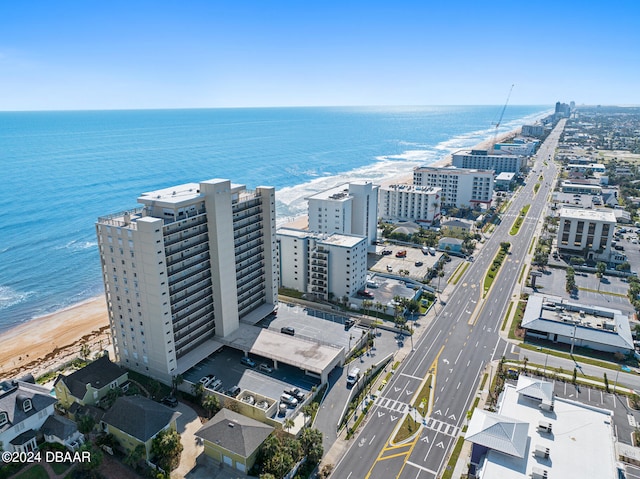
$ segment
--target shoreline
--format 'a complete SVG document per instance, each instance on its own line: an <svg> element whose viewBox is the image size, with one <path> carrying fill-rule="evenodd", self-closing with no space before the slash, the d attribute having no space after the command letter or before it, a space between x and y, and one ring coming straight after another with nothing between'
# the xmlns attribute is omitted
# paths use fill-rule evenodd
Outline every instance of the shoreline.
<svg viewBox="0 0 640 479"><path fill-rule="evenodd" d="M83 344L87 344L91 351L91 356L100 351L109 347L111 343L107 308L104 296L100 295L83 301L46 315L34 318L0 333L0 380L16 378L29 372L36 377L80 356L80 349ZM412 171L406 174L387 179L379 182L384 185L412 182ZM290 222L279 225L283 227L302 227L307 221L307 215L300 215ZM442 167L451 165L452 155L448 154L443 158L428 165ZM496 143L518 135L520 128L496 136ZM470 148L487 149L494 138L490 138Z"/></svg>

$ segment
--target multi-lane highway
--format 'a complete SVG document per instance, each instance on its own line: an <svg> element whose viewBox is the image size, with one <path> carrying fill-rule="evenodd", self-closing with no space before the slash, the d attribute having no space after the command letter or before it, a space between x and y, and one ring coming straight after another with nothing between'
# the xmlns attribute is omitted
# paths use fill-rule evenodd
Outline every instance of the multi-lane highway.
<svg viewBox="0 0 640 479"><path fill-rule="evenodd" d="M492 360L509 354L511 346L499 338L499 331L546 203L557 171L552 159L564 124L564 119L556 127L538 151L532 172L527 183L513 199L501 222L481 248L475 262L471 263L445 305L437 305L437 316L415 345L415 349L400 366L370 411L368 421L332 474L332 478L361 479L420 478L433 479L441 476L446 466L446 460L460 432L486 365ZM431 380L431 403L428 414L416 435L403 444L392 444L393 431L409 411L412 398L424 385L426 378ZM483 298L482 284L486 273L503 241L511 242L511 252L507 257L489 293ZM514 220L525 205L531 206L517 235L511 237L509 233ZM540 183L538 193L534 194L534 184Z"/></svg>

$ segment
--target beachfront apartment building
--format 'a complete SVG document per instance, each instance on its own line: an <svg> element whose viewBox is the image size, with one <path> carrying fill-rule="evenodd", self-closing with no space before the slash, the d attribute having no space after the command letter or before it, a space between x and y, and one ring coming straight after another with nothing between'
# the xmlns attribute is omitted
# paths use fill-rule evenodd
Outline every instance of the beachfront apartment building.
<svg viewBox="0 0 640 479"><path fill-rule="evenodd" d="M378 202L378 186L368 182L352 182L322 191L306 198L308 202L308 210L309 230L326 234L339 233L343 234L365 236L367 240L367 245L371 246L375 244L377 236Z"/></svg>
<svg viewBox="0 0 640 479"><path fill-rule="evenodd" d="M584 257L588 260L611 262L622 262L620 259L622 255L612 253L611 249L616 220L615 214L609 209L598 210L566 207L562 206L559 213L559 224L557 236L557 248L560 253Z"/></svg>
<svg viewBox="0 0 640 479"><path fill-rule="evenodd" d="M400 221L412 221L431 224L440 218L441 197L442 191L440 187L424 186L418 186L403 184L380 187L379 193L379 209L381 218L385 220Z"/></svg>
<svg viewBox="0 0 640 479"><path fill-rule="evenodd" d="M366 286L367 272L367 238L363 236L334 233L330 235L303 230L288 228L279 228L276 233L280 255L280 286L307 293L324 300L352 297Z"/></svg>
<svg viewBox="0 0 640 479"><path fill-rule="evenodd" d="M238 329L240 320L254 324L276 308L278 279L275 228L275 190L271 187L259 187L252 191L223 179L213 179L197 183L184 184L142 194L138 199L141 207L99 218L96 228L115 357L119 364L167 382L206 357L220 345L212 337L224 337Z"/></svg>
<svg viewBox="0 0 640 479"><path fill-rule="evenodd" d="M413 185L424 187L437 187L441 189L441 206L446 207L474 207L481 204L491 205L494 185L494 172L490 170L482 170L451 167L437 167L423 166L414 168L413 173Z"/></svg>
<svg viewBox="0 0 640 479"><path fill-rule="evenodd" d="M526 163L523 157L517 155L501 154L490 154L488 150L476 149L470 150L460 150L452 155L452 165L458 168L493 170L497 174L504 172L508 172L519 173Z"/></svg>

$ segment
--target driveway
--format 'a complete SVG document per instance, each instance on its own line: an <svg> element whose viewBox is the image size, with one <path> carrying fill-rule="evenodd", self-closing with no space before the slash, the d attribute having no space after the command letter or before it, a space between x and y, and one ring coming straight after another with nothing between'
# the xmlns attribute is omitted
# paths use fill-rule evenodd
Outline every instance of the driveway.
<svg viewBox="0 0 640 479"><path fill-rule="evenodd" d="M177 421L177 430L181 436L181 442L184 448L182 453L179 467L171 473L171 477L176 479L185 477L196 465L196 459L203 451L204 447L196 442L195 432L199 430L202 424L197 414L192 408L181 402L178 403L176 410L182 414Z"/></svg>

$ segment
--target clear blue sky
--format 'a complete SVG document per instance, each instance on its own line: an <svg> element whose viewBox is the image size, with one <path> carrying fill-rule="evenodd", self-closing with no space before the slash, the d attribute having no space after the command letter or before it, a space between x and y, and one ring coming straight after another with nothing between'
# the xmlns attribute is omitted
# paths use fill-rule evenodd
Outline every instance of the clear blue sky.
<svg viewBox="0 0 640 479"><path fill-rule="evenodd" d="M640 4L636 0L599 2L527 1L347 1L280 1L276 0L236 1L123 1L7 0L0 3L0 110L81 109L348 105L503 104L513 82L512 104L551 104L558 100L580 104L640 104Z"/></svg>

